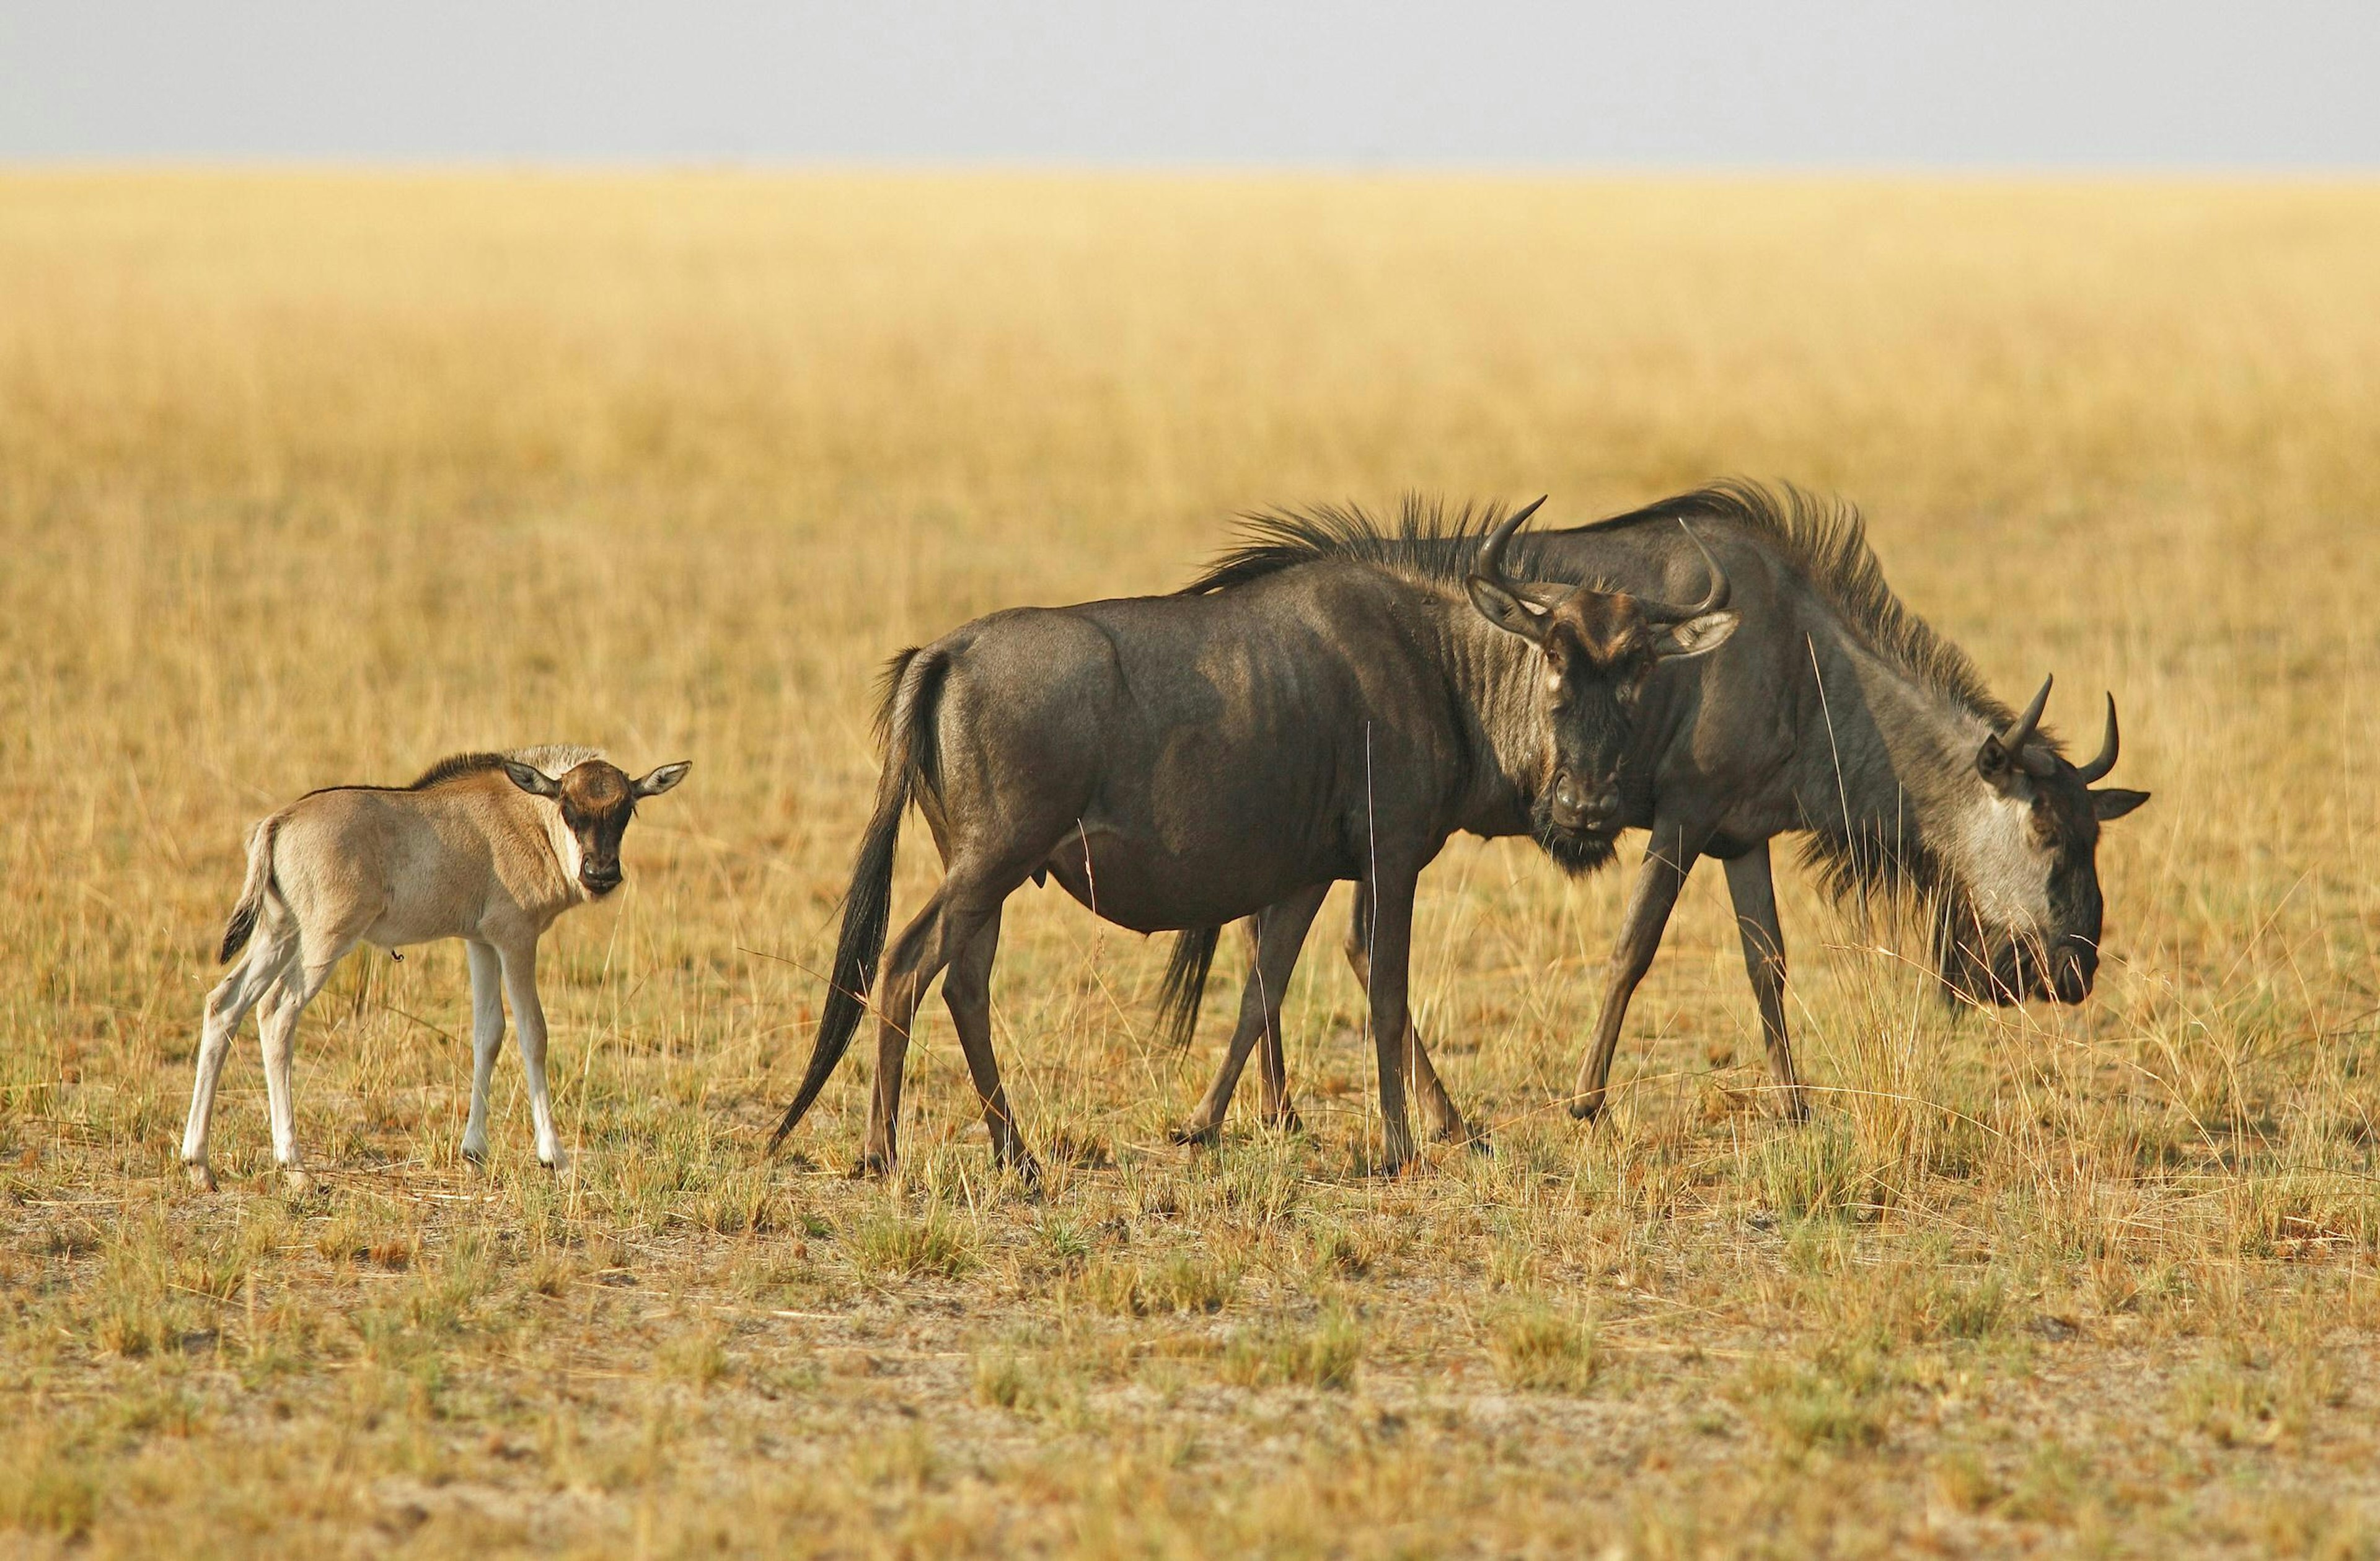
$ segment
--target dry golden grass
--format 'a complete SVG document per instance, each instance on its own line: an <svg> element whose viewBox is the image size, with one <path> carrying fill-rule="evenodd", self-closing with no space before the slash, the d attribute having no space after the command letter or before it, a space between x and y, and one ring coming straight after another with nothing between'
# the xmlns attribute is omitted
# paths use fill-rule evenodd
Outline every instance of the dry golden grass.
<svg viewBox="0 0 2380 1561"><path fill-rule="evenodd" d="M999 1554L2371 1554L2380 1537L2380 191L2367 186L285 175L0 178L0 1550L109 1555L412 1552ZM873 779L865 685L883 654L990 607L1170 587L1258 502L1549 491L1567 523L1729 471L1792 478L1864 502L1895 583L2014 694L2055 669L2070 724L2110 685L2129 716L2122 780L2157 793L2104 853L2113 957L2090 1006L1952 1021L1868 928L1786 883L1799 1046L1825 1107L1798 1132L1761 1112L1755 1022L1714 873L1692 884L1624 1046L1615 1119L1587 1133L1548 1106L1575 1064L1626 872L1569 886L1522 845L1455 845L1424 885L1417 991L1450 1086L1497 1143L1393 1184L1363 1179L1371 1082L1330 911L1291 1003L1304 1139L1234 1127L1211 1156L1164 1144L1213 1059L1236 971L1187 1057L1148 1039L1157 950L1028 889L1009 917L995 1026L1026 1130L1055 1172L1041 1204L996 1180L939 1004L914 1055L906 1185L848 1184L866 1067L848 1066L783 1165L757 1153L805 1053L835 901ZM468 1008L459 953L353 960L300 1033L299 1130L327 1190L291 1203L272 1178L252 1040L235 1052L216 1127L222 1195L188 1192L174 1165L200 1004L249 819L316 783L405 778L444 751L557 739L601 741L635 765L692 756L692 780L632 831L620 902L563 923L545 977L571 1180L540 1173L509 1058L487 1174L461 1163Z"/></svg>

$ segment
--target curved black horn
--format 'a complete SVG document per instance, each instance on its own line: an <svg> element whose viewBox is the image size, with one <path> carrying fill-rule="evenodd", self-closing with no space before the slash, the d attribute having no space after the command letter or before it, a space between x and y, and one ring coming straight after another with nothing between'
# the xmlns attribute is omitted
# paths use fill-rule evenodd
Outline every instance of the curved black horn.
<svg viewBox="0 0 2380 1561"><path fill-rule="evenodd" d="M2106 721L2102 745L2097 755L2078 770L2080 777L2087 785L2103 780L2112 769L2119 754L2119 732L2115 703L2111 693L2107 696Z"/></svg>
<svg viewBox="0 0 2380 1561"><path fill-rule="evenodd" d="M1517 594L1519 589L1505 576L1502 565L1502 551L1509 539L1547 501L1547 494L1511 515L1494 529L1481 546L1475 559L1474 572L1505 591Z"/></svg>
<svg viewBox="0 0 2380 1561"><path fill-rule="evenodd" d="M1648 622L1658 623L1682 623L1718 610L1728 603L1731 587L1723 569L1682 516L1680 526L1703 557L1709 578L1706 597L1700 604L1686 608L1657 602L1644 602L1641 607Z"/></svg>
<svg viewBox="0 0 2380 1561"><path fill-rule="evenodd" d="M2054 681L2054 674L2046 678L2039 690L2010 729L1999 738L2001 745L2011 757L2019 756L2027 744L2032 740L2045 709Z"/></svg>

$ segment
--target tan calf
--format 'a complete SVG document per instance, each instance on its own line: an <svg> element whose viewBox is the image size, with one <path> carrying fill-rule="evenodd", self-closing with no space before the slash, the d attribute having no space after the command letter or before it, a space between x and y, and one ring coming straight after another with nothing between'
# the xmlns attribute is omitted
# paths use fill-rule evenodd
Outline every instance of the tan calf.
<svg viewBox="0 0 2380 1561"><path fill-rule="evenodd" d="M248 952L207 999L182 1157L197 1187L214 1187L206 1154L213 1093L230 1041L250 1009L261 1006L261 1044L275 1158L295 1189L308 1185L295 1137L290 1068L297 1021L340 959L360 941L392 949L450 938L466 939L472 986L475 1051L472 1093L462 1152L475 1161L485 1156L488 1092L509 999L528 1078L540 1162L559 1170L566 1164L552 1117L545 1068L547 1029L535 985L537 943L562 913L611 892L622 880L618 846L638 800L670 790L690 768L681 761L633 780L594 749L558 745L445 758L407 787L342 786L311 793L258 824L249 839L246 881L219 950L224 962Z"/></svg>

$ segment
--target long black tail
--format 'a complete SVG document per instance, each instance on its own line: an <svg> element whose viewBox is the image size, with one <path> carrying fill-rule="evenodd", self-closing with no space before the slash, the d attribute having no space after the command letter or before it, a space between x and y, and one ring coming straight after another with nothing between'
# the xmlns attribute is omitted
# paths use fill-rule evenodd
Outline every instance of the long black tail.
<svg viewBox="0 0 2380 1561"><path fill-rule="evenodd" d="M1222 929L1219 926L1187 928L1178 934L1160 986L1159 1000L1159 1033L1177 1047L1185 1047L1193 1037L1203 998L1203 993Z"/></svg>
<svg viewBox="0 0 2380 1561"><path fill-rule="evenodd" d="M903 651L888 665L878 724L885 756L873 811L855 863L826 1000L807 1072L796 1095L769 1143L772 1155L810 1107L845 1052L861 1022L887 938L892 874L899 832L907 805L919 786L934 784L931 724L940 686L949 663L943 651L914 648Z"/></svg>

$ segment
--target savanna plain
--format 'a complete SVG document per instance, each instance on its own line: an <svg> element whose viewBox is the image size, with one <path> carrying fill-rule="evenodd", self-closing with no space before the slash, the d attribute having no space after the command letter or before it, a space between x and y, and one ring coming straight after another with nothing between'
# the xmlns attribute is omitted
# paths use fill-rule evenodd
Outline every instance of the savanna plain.
<svg viewBox="0 0 2380 1561"><path fill-rule="evenodd" d="M0 175L0 1552L100 1555L821 1553L2371 1555L2380 1543L2380 189L2360 184L289 174ZM1788 479L1859 502L1891 582L2017 702L2055 671L2052 717L2089 748L2104 686L2128 718L2119 781L2155 794L2104 842L2107 960L2086 1006L1957 1013L1928 988L1922 941L1889 904L1835 905L1782 853L1792 1024L1815 1117L1789 1126L1765 1095L1755 1012L1717 871L1695 875L1629 1023L1609 1119L1585 1130L1563 1112L1633 861L1573 883L1523 842L1455 842L1423 882L1415 972L1423 1034L1492 1152L1441 1146L1394 1180L1366 1175L1378 1131L1362 1002L1326 909L1287 1007L1302 1134L1267 1131L1245 1098L1214 1151L1174 1146L1237 1000L1232 942L1186 1052L1153 1035L1161 946L1102 926L1050 888L1013 902L994 986L995 1036L1045 1189L998 1176L940 1002L918 1032L899 1182L847 1181L866 1109L865 1043L778 1160L761 1149L808 1053L840 893L874 783L869 683L886 655L994 607L1172 589L1265 503L1552 495L1546 520L1572 525L1728 473ZM251 1027L225 1073L210 1196L176 1164L201 1002L250 821L315 785L406 780L450 751L596 742L634 770L690 757L692 776L628 831L624 890L558 925L542 971L568 1176L535 1164L517 1061L500 1066L489 1165L463 1161L469 999L458 948L353 957L299 1032L298 1122L319 1187L292 1198L273 1171ZM899 915L936 877L917 828L895 879Z"/></svg>

